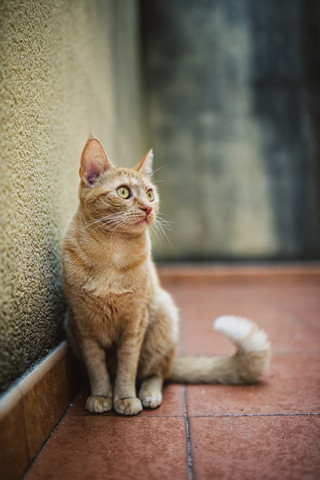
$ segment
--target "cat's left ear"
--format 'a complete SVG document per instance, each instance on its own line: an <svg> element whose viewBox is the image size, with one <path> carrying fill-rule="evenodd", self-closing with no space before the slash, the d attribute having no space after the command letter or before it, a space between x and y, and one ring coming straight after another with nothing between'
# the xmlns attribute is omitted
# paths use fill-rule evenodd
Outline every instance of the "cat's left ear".
<svg viewBox="0 0 320 480"><path fill-rule="evenodd" d="M144 175L149 176L151 176L152 172L152 166L154 154L152 149L151 148L148 152L140 161L134 168L134 170L138 171Z"/></svg>
<svg viewBox="0 0 320 480"><path fill-rule="evenodd" d="M83 150L81 157L81 162L79 174L82 182L89 186L93 186L97 179L105 172L110 169L115 167L112 163L108 158L102 145L100 141L95 138L90 137L87 142Z"/></svg>

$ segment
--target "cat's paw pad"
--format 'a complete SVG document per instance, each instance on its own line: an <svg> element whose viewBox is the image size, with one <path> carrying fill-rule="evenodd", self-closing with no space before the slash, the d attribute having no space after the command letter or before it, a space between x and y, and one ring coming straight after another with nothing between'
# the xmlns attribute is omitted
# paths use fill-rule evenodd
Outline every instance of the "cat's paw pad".
<svg viewBox="0 0 320 480"><path fill-rule="evenodd" d="M110 411L112 408L112 399L107 397L99 396L91 396L87 398L86 405L86 409L90 411L92 413L102 413Z"/></svg>
<svg viewBox="0 0 320 480"><path fill-rule="evenodd" d="M158 391L154 392L146 390L141 390L139 393L139 398L141 399L142 403L145 408L156 408L160 406L162 402L162 396L161 392Z"/></svg>
<svg viewBox="0 0 320 480"><path fill-rule="evenodd" d="M136 415L142 411L142 406L141 402L138 398L134 397L131 398L119 399L114 402L114 408L117 413L121 415Z"/></svg>

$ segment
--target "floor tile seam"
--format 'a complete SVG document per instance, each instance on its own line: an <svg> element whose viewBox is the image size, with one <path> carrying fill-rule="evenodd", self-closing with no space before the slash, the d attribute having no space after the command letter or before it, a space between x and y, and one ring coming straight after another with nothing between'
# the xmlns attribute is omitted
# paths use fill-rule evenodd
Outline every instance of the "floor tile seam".
<svg viewBox="0 0 320 480"><path fill-rule="evenodd" d="M184 384L182 387L182 394L184 410L185 426L186 430L187 454L187 462L188 476L189 480L194 480L193 463L191 445L190 427L188 411L187 404L187 386ZM180 351L180 355L185 356L186 354L186 327L183 312L181 311L179 312L180 324L179 333L180 341L179 339Z"/></svg>
<svg viewBox="0 0 320 480"><path fill-rule="evenodd" d="M302 413L296 412L294 413L287 413L253 414L223 414L219 415L215 414L201 415L192 414L188 415L189 419L196 418L239 418L243 417L243 418L270 417L309 417L316 416L314 417L320 416L320 412Z"/></svg>
<svg viewBox="0 0 320 480"><path fill-rule="evenodd" d="M185 418L185 414L171 414L173 415L167 414L145 414L141 413L135 416L119 415L115 415L93 414L75 414L66 412L65 415L66 418L74 417L75 418L93 418L91 419L98 418L118 418L119 420L125 418L179 418L183 419Z"/></svg>
<svg viewBox="0 0 320 480"><path fill-rule="evenodd" d="M261 417L284 416L320 416L320 412L295 412L291 413L283 413L249 414L198 414L183 414L171 415L167 414L159 415L154 415L150 414L146 415L140 414L135 418L166 418L171 419L178 418L182 419L184 418L189 420L191 418L204 418L208 417L212 418L231 417ZM90 418L94 419L99 418L117 418L120 420L123 418L133 418L128 416L94 415L80 415L70 414L66 412L63 418Z"/></svg>
<svg viewBox="0 0 320 480"><path fill-rule="evenodd" d="M194 479L193 470L193 463L191 445L190 425L188 412L187 405L187 388L184 384L183 389L184 414L186 427L187 445L187 450L188 472L189 480L193 480Z"/></svg>
<svg viewBox="0 0 320 480"><path fill-rule="evenodd" d="M60 418L56 423L47 437L43 443L40 448L34 456L29 462L28 466L24 474L23 478L32 470L33 466L44 450L49 443L52 438L63 424L64 419L66 418L68 414L68 410L70 407L70 405L68 405Z"/></svg>

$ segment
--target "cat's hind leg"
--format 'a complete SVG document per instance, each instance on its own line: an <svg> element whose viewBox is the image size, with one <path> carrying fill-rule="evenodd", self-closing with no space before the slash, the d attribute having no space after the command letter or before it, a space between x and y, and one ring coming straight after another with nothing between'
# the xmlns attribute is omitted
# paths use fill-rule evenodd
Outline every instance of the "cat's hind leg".
<svg viewBox="0 0 320 480"><path fill-rule="evenodd" d="M162 388L164 380L170 377L173 362L175 346L177 341L178 327L177 329L178 317L176 308L168 293L161 289L156 292L154 303L150 309L150 314L149 325L144 340L141 351L138 376L138 380L141 386L138 395L144 407L149 408L156 408L160 406L162 402Z"/></svg>
<svg viewBox="0 0 320 480"><path fill-rule="evenodd" d="M156 408L160 406L162 402L162 391L163 379L159 376L155 375L143 381L138 395L142 403L143 407L148 408Z"/></svg>

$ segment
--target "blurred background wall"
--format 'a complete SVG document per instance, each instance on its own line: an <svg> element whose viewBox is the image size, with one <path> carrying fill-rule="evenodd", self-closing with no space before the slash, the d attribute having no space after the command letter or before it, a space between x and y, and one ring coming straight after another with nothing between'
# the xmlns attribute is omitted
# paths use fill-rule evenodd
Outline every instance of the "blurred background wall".
<svg viewBox="0 0 320 480"><path fill-rule="evenodd" d="M65 228L77 205L78 170L81 151L90 132L101 139L111 159L120 165L134 165L152 144L155 151L155 177L161 192L163 218L174 223L168 239L154 237L156 260L319 259L319 128L320 124L319 75L320 18L318 1L296 0L151 0L0 0L0 246L0 391L4 390L18 377L63 339L62 322L66 310L61 281L61 242Z"/></svg>
<svg viewBox="0 0 320 480"><path fill-rule="evenodd" d="M303 259L319 258L320 250L319 180L320 110L320 1L290 0L172 0L142 0L143 56L150 125L149 132L155 152L156 168L161 168L156 175L162 194L162 210L164 218L172 221L171 243L156 240L156 258L166 260Z"/></svg>
<svg viewBox="0 0 320 480"><path fill-rule="evenodd" d="M36 0L0 0L0 142L0 201L0 392L31 365L42 357L63 338L62 324L66 307L62 289L61 242L66 225L76 208L80 154L90 132L99 137L106 147L110 157L116 161L138 161L148 145L143 140L142 103L140 87L138 12L137 3L133 0L106 1L102 0Z"/></svg>

